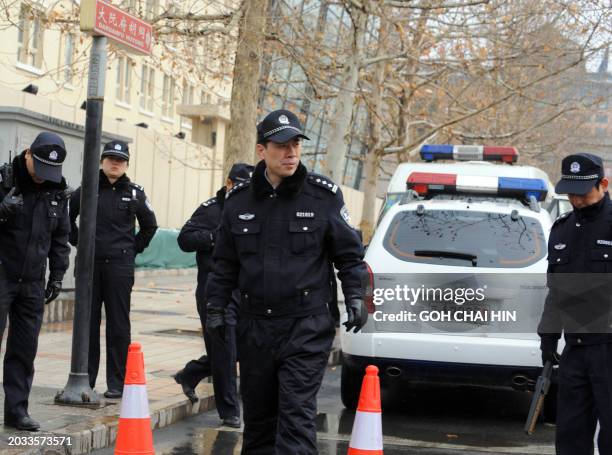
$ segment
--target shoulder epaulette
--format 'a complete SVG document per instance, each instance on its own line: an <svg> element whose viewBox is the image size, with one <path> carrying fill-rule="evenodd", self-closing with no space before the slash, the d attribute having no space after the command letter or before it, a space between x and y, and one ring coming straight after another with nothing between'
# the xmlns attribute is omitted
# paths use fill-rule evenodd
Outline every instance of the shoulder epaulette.
<svg viewBox="0 0 612 455"><path fill-rule="evenodd" d="M248 179L235 185L228 191L227 192L225 198L229 200L229 197L243 189L244 189L250 186L250 179Z"/></svg>
<svg viewBox="0 0 612 455"><path fill-rule="evenodd" d="M337 193L339 186L326 177L321 175L310 173L307 178L307 181L312 184L323 188L335 194Z"/></svg>
<svg viewBox="0 0 612 455"><path fill-rule="evenodd" d="M214 197L202 203L203 208L204 207L208 207L218 203L218 201L216 197Z"/></svg>
<svg viewBox="0 0 612 455"><path fill-rule="evenodd" d="M129 184L130 186L135 188L139 190L144 192L144 188L140 185L133 182L130 182Z"/></svg>
<svg viewBox="0 0 612 455"><path fill-rule="evenodd" d="M573 212L569 211L565 213L556 218L553 224L553 226L554 226L568 218L569 216L569 215Z"/></svg>

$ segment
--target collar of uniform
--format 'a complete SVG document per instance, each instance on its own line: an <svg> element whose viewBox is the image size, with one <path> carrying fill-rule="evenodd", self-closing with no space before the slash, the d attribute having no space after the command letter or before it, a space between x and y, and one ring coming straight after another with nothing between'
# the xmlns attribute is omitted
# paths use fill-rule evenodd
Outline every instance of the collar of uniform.
<svg viewBox="0 0 612 455"><path fill-rule="evenodd" d="M307 168L300 162L295 172L292 176L284 178L275 190L272 188L265 175L266 166L265 161L261 160L256 167L251 178L251 187L255 194L256 198L262 198L275 191L279 196L290 197L297 195L301 190L307 176Z"/></svg>
<svg viewBox="0 0 612 455"><path fill-rule="evenodd" d="M110 182L108 178L104 173L102 169L101 168L99 172L100 174L100 181L99 179L100 186L109 186L107 187L114 186ZM131 181L127 175L123 174L115 183L114 185L116 186L127 186L130 182Z"/></svg>
<svg viewBox="0 0 612 455"><path fill-rule="evenodd" d="M602 211L604 207L610 203L610 198L607 192L602 199L596 203L586 207L579 209L574 209L577 220L590 219L597 217Z"/></svg>
<svg viewBox="0 0 612 455"><path fill-rule="evenodd" d="M217 202L221 209L222 211L224 203L227 190L225 186L222 186L216 193Z"/></svg>
<svg viewBox="0 0 612 455"><path fill-rule="evenodd" d="M63 190L67 188L66 180L62 177L62 181L58 183L47 181L39 185L32 180L27 170L25 159L25 151L14 158L12 163L15 182L20 191L25 193L46 190L52 190L56 189Z"/></svg>

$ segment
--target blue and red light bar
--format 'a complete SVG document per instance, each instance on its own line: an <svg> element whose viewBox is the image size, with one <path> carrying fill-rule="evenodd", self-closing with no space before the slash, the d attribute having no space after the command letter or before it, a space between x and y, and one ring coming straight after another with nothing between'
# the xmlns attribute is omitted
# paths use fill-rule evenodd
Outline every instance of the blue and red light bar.
<svg viewBox="0 0 612 455"><path fill-rule="evenodd" d="M452 194L467 193L526 199L533 195L538 201L544 201L547 195L547 183L541 179L487 176L471 176L441 173L412 172L407 179L407 188L415 191L422 196L434 194Z"/></svg>
<svg viewBox="0 0 612 455"><path fill-rule="evenodd" d="M430 144L421 146L420 155L423 160L429 162L439 160L446 160L467 161L471 160L486 161L495 161L509 163L515 163L518 159L518 150L514 147L490 146L458 145L433 145Z"/></svg>

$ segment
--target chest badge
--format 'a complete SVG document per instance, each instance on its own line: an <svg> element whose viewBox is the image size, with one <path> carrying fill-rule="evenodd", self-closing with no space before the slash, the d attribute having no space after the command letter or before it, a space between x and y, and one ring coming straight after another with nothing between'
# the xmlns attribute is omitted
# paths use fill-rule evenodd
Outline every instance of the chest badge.
<svg viewBox="0 0 612 455"><path fill-rule="evenodd" d="M249 221L255 218L255 214L249 213L246 213L238 215L238 217L240 220Z"/></svg>
<svg viewBox="0 0 612 455"><path fill-rule="evenodd" d="M560 243L555 245L554 246L555 250L562 250L566 248L566 244Z"/></svg>
<svg viewBox="0 0 612 455"><path fill-rule="evenodd" d="M315 213L313 212L307 212L299 211L295 213L296 218L308 218L312 219L315 218Z"/></svg>
<svg viewBox="0 0 612 455"><path fill-rule="evenodd" d="M121 197L122 201L129 202L131 199L128 197L122 197L122 199Z"/></svg>

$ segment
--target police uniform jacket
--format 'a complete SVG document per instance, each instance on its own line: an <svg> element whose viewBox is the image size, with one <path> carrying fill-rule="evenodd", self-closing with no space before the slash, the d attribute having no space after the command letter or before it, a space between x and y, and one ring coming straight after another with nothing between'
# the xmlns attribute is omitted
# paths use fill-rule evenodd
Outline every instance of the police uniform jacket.
<svg viewBox="0 0 612 455"><path fill-rule="evenodd" d="M198 289L197 293L203 293L204 286L213 264L212 253L215 242L217 230L221 220L221 215L226 192L225 186L217 192L216 196L206 201L199 206L181 230L177 239L180 249L186 252L196 252L196 259L198 267Z"/></svg>
<svg viewBox="0 0 612 455"><path fill-rule="evenodd" d="M98 263L108 261L126 263L133 263L136 254L141 253L149 244L157 229L156 217L152 208L142 187L132 182L125 174L112 185L105 174L100 169L97 217L96 225L95 259ZM76 223L80 210L80 187L71 195L69 212L72 229L70 241L75 247L78 242L78 229ZM139 224L139 232L135 234L135 218Z"/></svg>
<svg viewBox="0 0 612 455"><path fill-rule="evenodd" d="M25 153L14 158L12 163L15 183L23 196L24 204L21 212L7 219L0 219L0 262L9 280L29 282L44 280L46 275L47 257L49 261L49 279L53 281L61 281L69 265L70 248L68 242L70 227L68 216L68 190L64 179L59 183L47 181L39 185L32 180L26 168ZM5 188L0 182L0 198L4 198L10 189Z"/></svg>
<svg viewBox="0 0 612 455"><path fill-rule="evenodd" d="M232 290L238 287L241 294L241 314L257 317L296 317L326 312L330 296L330 261L336 266L346 299L361 298L361 280L365 274L364 251L357 232L349 223L348 215L339 187L321 175L309 174L301 163L293 175L284 179L276 189L272 188L265 175L265 162L261 161L256 167L251 179L235 186L227 194L220 227L213 255L215 262L207 287L208 308L222 308Z"/></svg>
<svg viewBox="0 0 612 455"><path fill-rule="evenodd" d="M599 203L582 209L575 209L557 219L551 231L548 248L548 284L549 290L538 332L543 339L558 339L563 330L567 345L580 345L612 342L611 316L612 280L612 204L607 193Z"/></svg>

